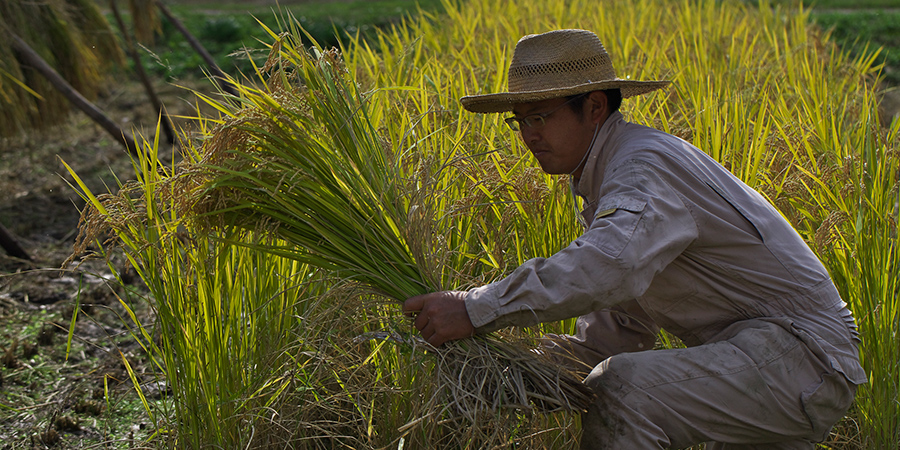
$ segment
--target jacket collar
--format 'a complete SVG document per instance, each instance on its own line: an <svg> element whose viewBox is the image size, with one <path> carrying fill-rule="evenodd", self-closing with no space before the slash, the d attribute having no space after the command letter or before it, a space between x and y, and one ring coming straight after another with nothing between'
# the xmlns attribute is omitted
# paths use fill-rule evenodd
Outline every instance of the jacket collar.
<svg viewBox="0 0 900 450"><path fill-rule="evenodd" d="M603 180L603 174L612 152L605 148L612 135L626 123L621 113L617 111L609 116L600 128L592 146L589 150L589 155L584 165L581 178L577 180L572 179L571 189L574 195L583 199L583 208L582 215L592 216L598 200L600 186Z"/></svg>

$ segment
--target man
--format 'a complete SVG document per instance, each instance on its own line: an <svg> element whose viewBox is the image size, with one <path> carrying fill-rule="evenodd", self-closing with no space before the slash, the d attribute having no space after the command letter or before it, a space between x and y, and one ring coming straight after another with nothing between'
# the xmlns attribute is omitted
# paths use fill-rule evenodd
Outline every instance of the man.
<svg viewBox="0 0 900 450"><path fill-rule="evenodd" d="M403 306L424 338L434 345L511 325L521 326L579 316L576 335L556 337L556 350L570 352L592 368L584 381L597 393L597 400L583 416L581 447L619 449L681 448L708 441L708 448L808 449L824 438L853 402L856 386L867 380L859 363L855 323L822 264L792 227L766 200L693 145L660 131L626 122L617 110L619 100L665 87L665 81L632 81L619 79L598 36L583 30L560 30L522 38L517 44L509 71L509 92L465 97L460 101L467 110L478 113L513 112L508 120L546 173L571 175L574 192L582 198L585 232L568 247L549 257L529 260L504 279L466 292L446 291L410 298ZM652 350L659 326L681 338L687 349Z"/></svg>

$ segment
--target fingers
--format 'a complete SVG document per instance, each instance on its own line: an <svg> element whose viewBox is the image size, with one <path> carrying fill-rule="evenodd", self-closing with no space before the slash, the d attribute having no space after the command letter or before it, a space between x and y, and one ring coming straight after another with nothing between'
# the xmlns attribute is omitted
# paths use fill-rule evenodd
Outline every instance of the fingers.
<svg viewBox="0 0 900 450"><path fill-rule="evenodd" d="M413 317L422 310L425 304L426 300L427 294L409 298L403 303L402 308L404 314L409 317Z"/></svg>
<svg viewBox="0 0 900 450"><path fill-rule="evenodd" d="M424 340L433 346L437 347L447 341L441 338L436 331L434 326L427 325L419 331Z"/></svg>
<svg viewBox="0 0 900 450"><path fill-rule="evenodd" d="M465 338L474 335L475 329L468 315L465 304L465 291L443 291L412 297L403 303L403 314L414 318L413 324L425 340L434 346L439 346L448 341Z"/></svg>
<svg viewBox="0 0 900 450"><path fill-rule="evenodd" d="M439 331L439 327L434 325L434 321L428 321L424 327L420 331L422 338L432 346L437 347L452 339Z"/></svg>
<svg viewBox="0 0 900 450"><path fill-rule="evenodd" d="M413 325L419 331L422 338L430 344L437 347L446 341L438 337L436 327L438 320L432 320L432 317L424 311L410 311L405 314L414 317Z"/></svg>
<svg viewBox="0 0 900 450"><path fill-rule="evenodd" d="M413 318L413 325L418 330L423 339L433 346L438 346L444 343L447 339L441 338L438 333L437 326L440 320L435 320L435 316L440 314L436 309L435 299L440 297L440 293L430 293L409 298L403 304L403 311L406 316Z"/></svg>
<svg viewBox="0 0 900 450"><path fill-rule="evenodd" d="M430 321L430 317L424 313L418 313L415 317L414 324L415 328L419 330L420 332L423 331Z"/></svg>

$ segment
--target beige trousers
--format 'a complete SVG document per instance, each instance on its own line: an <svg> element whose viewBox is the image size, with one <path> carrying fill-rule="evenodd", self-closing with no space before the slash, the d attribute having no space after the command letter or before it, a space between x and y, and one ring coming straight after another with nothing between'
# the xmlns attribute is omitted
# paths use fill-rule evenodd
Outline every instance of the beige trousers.
<svg viewBox="0 0 900 450"><path fill-rule="evenodd" d="M726 329L715 342L691 348L624 353L607 358L593 369L584 382L597 393L597 400L582 417L581 449L654 449L683 448L706 442L710 449L813 449L813 443L826 438L833 424L841 418L852 404L856 387L829 365L827 357L811 339L801 339L805 334L787 325L761 319L739 322Z"/></svg>

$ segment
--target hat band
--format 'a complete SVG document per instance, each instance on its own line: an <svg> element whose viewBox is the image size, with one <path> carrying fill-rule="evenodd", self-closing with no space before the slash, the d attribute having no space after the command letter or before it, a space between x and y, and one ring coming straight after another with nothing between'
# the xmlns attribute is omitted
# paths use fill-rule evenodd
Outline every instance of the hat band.
<svg viewBox="0 0 900 450"><path fill-rule="evenodd" d="M611 61L607 54L598 54L587 58L572 60L530 65L517 66L509 68L509 78L514 79L564 73L583 72L606 66L611 68ZM613 70L609 70L607 74L603 74L605 79L616 79L615 74Z"/></svg>

